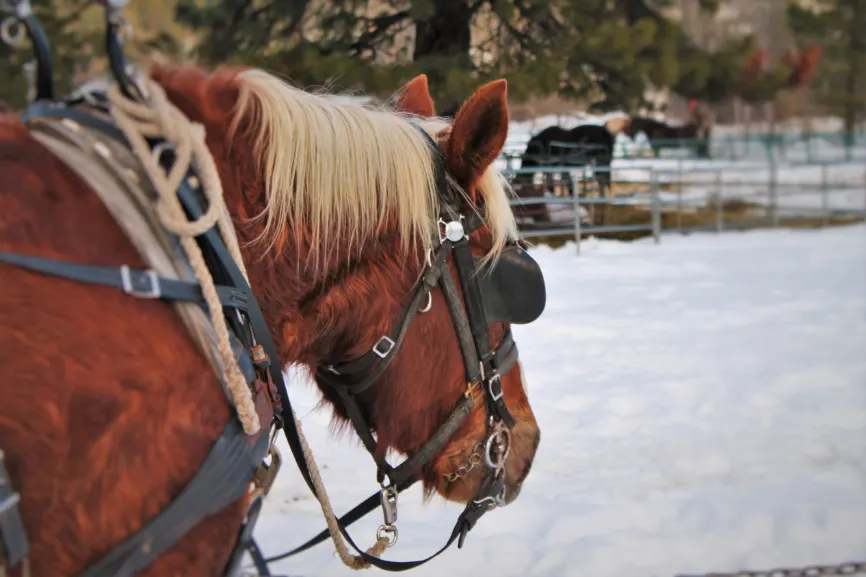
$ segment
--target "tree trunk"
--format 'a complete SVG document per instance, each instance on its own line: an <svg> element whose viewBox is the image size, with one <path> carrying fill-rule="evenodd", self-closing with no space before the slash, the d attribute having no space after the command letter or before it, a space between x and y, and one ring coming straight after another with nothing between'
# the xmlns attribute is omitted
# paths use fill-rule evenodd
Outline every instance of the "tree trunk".
<svg viewBox="0 0 866 577"><path fill-rule="evenodd" d="M470 67L470 59L472 10L467 0L432 0L433 14L423 20L416 20L416 35L413 61L426 61L428 68L421 71L428 75L431 92L437 95L437 114L445 116L453 116L458 110L462 100L445 86L448 67L455 66L455 60L459 65Z"/></svg>

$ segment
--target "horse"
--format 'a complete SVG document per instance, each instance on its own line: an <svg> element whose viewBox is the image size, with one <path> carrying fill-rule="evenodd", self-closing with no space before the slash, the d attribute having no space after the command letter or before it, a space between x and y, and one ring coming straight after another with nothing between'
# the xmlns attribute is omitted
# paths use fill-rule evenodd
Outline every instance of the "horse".
<svg viewBox="0 0 866 577"><path fill-rule="evenodd" d="M580 125L572 129L567 129L557 126L548 127L531 138L521 159L522 168L541 167L581 167L586 166L601 167L593 173L599 187L599 195L603 198L607 196L610 190L611 181L610 166L613 156L615 137L605 126L591 125ZM544 186L535 189L536 196L543 196ZM523 181L528 177L524 173ZM565 182L571 182L568 177Z"/></svg>
<svg viewBox="0 0 866 577"><path fill-rule="evenodd" d="M698 114L694 101L690 106L692 117L688 123L679 127L674 126L646 117L632 117L623 132L633 139L640 133L644 133L649 141L655 157L659 156L661 149L666 148L681 148L686 146L683 141L692 141L699 139L694 145L695 153L700 157L705 158L709 156L709 141L711 133L711 122L708 116Z"/></svg>
<svg viewBox="0 0 866 577"><path fill-rule="evenodd" d="M493 165L505 142L509 120L505 80L485 84L463 103L453 120L438 118L423 75L408 83L393 102L377 107L340 103L296 88L264 70L246 67L202 68L186 65L154 68L147 76L174 109L190 120L211 158L252 293L267 327L255 339L274 343L269 376L292 364L305 367L314 378L337 428L354 426L379 465L391 450L415 460L426 500L434 495L480 509L512 503L530 472L541 431L530 406L509 323L526 321L509 314L498 268L522 254L503 176ZM80 575L134 538L181 496L229 424L254 415L231 403L211 362L157 283L142 253L78 166L61 160L36 134L39 125L90 135L103 158L116 162L123 152L107 131L92 130L88 118L109 122L88 98L25 116L0 115L0 215L0 371L0 449L16 499L3 500L5 516L17 513L29 543L29 575L61 577ZM151 556L134 570L140 576L221 575L233 558L252 497L245 489L223 508L211 512L158 549L162 534L147 534L128 555ZM510 436L492 490L487 465L457 475L453 469L490 441L488 425L508 407ZM121 272L122 287L77 280L56 271L57 263L76 270L98 266ZM489 351L472 367L465 361L468 326L470 346L486 340L499 355L509 342L510 369ZM467 306L469 325L451 319L455 304ZM349 389L341 379L359 375L366 389ZM16 535L1 534L0 551L10 550ZM494 271L474 279L465 263ZM55 274L40 272L34 262L53 263ZM14 577L26 571L21 563L4 569ZM268 424L262 416L257 434L267 438ZM519 281L511 293L535 289ZM528 297L536 304L545 297L536 291ZM460 218L447 211L458 201Z"/></svg>

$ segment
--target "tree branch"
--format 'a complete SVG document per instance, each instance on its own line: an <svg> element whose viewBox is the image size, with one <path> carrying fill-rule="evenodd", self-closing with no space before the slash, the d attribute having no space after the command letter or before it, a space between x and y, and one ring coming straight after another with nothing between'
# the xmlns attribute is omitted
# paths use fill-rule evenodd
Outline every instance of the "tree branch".
<svg viewBox="0 0 866 577"><path fill-rule="evenodd" d="M366 50L371 50L375 53L374 44L395 25L400 23L411 15L408 9L393 14L376 17L371 20L365 19L365 30L354 43L349 46L349 49L353 55L359 55Z"/></svg>

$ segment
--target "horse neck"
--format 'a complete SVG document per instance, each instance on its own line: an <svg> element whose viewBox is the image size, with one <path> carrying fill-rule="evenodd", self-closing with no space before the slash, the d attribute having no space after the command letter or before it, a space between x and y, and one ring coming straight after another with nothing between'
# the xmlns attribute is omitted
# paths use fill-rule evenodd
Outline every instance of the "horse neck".
<svg viewBox="0 0 866 577"><path fill-rule="evenodd" d="M251 286L270 329L283 365L299 362L313 368L339 344L351 343L345 353L360 356L378 338L375 334L395 314L389 299L373 299L376 304L360 306L352 287L375 285L373 294L386 295L401 294L411 286L411 267L400 268L399 259L382 258L382 254L398 255L398 237L386 229L375 242L350 252L346 246L339 246L319 261L311 260L310 231L303 227L274 244L260 238L264 228L263 214L266 208L264 182L253 152L252 142L243 135L257 132L240 130L229 140L230 99L214 97L214 101L225 100L220 110L216 102L203 101L202 92L185 79L175 80L170 77L160 81L173 103L194 122L202 123L206 127L207 145L214 159L222 183L224 200L234 225ZM382 263L376 270L362 264L373 260Z"/></svg>

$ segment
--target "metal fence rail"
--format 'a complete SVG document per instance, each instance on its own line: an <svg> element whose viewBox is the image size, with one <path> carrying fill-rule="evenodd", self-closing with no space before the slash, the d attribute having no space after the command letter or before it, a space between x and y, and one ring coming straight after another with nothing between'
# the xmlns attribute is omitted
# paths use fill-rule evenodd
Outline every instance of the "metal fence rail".
<svg viewBox="0 0 866 577"><path fill-rule="evenodd" d="M715 231L761 226L773 227L805 220L825 226L838 219L866 219L866 167L861 163L830 162L822 163L772 163L765 164L728 163L723 165L686 167L681 163L675 168L662 168L651 164L622 167L535 167L527 169L507 169L505 174L513 179L521 175L560 175L559 186L570 191L567 196L530 196L521 198L520 186L513 184L518 197L509 202L514 207L571 207L572 215L568 222L540 222L534 227L521 227L521 237L526 238L569 236L574 239L579 255L581 238L593 234L642 232L650 234L658 244L663 235L670 232ZM612 184L640 188L641 192L598 198L587 197L588 187L597 181L597 174L605 171L647 174L645 178L611 179ZM600 207L629 207L647 213L643 222L589 224L583 221L584 211ZM711 223L685 225L686 216L701 211L705 218L708 211L714 211L715 217ZM731 219L726 216L732 204L740 203L751 216ZM832 200L850 193L864 197L842 206ZM810 172L809 177L797 176L796 171L805 169ZM663 215L672 215L673 222L666 225Z"/></svg>
<svg viewBox="0 0 866 577"><path fill-rule="evenodd" d="M742 134L744 135L714 133L709 140L692 138L674 139L656 139L651 142L662 155L656 155L648 140L641 136L634 139L618 137L612 155L619 159L638 159L648 154L663 158L670 156L696 158L695 151L703 144L707 145L710 158L714 160L731 160L754 159L758 157L781 160L799 160L810 163L828 161L854 162L866 160L866 133L822 132L787 132ZM529 140L529 135L520 135L511 140L507 146L510 156L519 157Z"/></svg>

